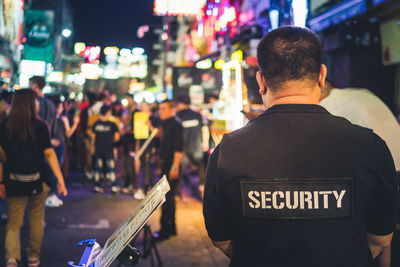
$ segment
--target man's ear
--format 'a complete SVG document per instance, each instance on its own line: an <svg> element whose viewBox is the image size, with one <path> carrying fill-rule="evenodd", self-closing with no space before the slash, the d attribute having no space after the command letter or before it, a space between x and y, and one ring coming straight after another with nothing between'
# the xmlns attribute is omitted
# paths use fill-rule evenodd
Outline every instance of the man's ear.
<svg viewBox="0 0 400 267"><path fill-rule="evenodd" d="M257 82L259 86L259 93L262 95L266 94L267 90L264 78L261 72L262 71L258 71L256 75Z"/></svg>
<svg viewBox="0 0 400 267"><path fill-rule="evenodd" d="M327 74L327 69L326 65L322 64L320 70L319 78L318 82L318 86L322 89L323 89L325 85L325 81Z"/></svg>

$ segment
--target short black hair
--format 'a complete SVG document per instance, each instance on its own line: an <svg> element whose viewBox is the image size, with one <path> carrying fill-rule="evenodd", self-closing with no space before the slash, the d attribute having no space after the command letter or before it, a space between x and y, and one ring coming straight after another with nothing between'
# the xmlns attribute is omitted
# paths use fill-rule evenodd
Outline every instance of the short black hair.
<svg viewBox="0 0 400 267"><path fill-rule="evenodd" d="M171 100L167 99L163 101L162 100L161 104L168 104L170 108L174 108L174 102Z"/></svg>
<svg viewBox="0 0 400 267"><path fill-rule="evenodd" d="M101 109L100 110L100 115L104 116L105 115L111 110L111 106L109 105L102 105Z"/></svg>
<svg viewBox="0 0 400 267"><path fill-rule="evenodd" d="M273 91L277 91L286 81L303 80L309 80L313 82L318 82L321 64L322 64L322 45L317 35L309 29L292 26L285 26L272 31L265 35L258 45L257 52L257 58L260 70L265 78L268 87Z"/></svg>
<svg viewBox="0 0 400 267"><path fill-rule="evenodd" d="M102 101L107 98L107 95L103 92L101 92L97 97L97 101Z"/></svg>
<svg viewBox="0 0 400 267"><path fill-rule="evenodd" d="M41 90L45 87L46 83L46 82L44 78L45 77L39 76L32 76L29 80L30 83L36 84L39 88Z"/></svg>
<svg viewBox="0 0 400 267"><path fill-rule="evenodd" d="M189 96L185 95L180 95L176 100L177 105L179 103L181 103L186 105L190 105L191 104L191 100Z"/></svg>

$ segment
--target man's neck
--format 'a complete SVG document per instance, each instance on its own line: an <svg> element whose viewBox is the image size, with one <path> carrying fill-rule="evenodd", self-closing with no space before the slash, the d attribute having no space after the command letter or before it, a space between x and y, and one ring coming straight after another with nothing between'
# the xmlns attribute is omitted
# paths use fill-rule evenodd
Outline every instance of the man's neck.
<svg viewBox="0 0 400 267"><path fill-rule="evenodd" d="M268 91L264 102L267 109L275 105L286 104L312 104L319 105L320 90L318 86L312 87L308 87L301 83L297 84L298 83L288 83L284 88L284 89L274 93Z"/></svg>

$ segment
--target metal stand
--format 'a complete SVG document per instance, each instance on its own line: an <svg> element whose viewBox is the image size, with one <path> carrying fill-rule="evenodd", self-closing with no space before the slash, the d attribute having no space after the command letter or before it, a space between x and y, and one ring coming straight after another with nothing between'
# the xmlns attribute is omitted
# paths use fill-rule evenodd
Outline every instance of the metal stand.
<svg viewBox="0 0 400 267"><path fill-rule="evenodd" d="M80 247L86 245L85 251L78 265L76 265L72 262L68 262L68 266L73 267L95 267L94 261L98 254L100 253L101 249L95 239L88 239L90 240L85 240L78 243L77 246ZM139 257L140 255L137 249L128 244L124 249L118 256L117 259L119 262L118 266L123 267L133 267L137 265L139 261Z"/></svg>
<svg viewBox="0 0 400 267"><path fill-rule="evenodd" d="M149 224L145 224L143 228L143 246L142 244L143 252L139 254L141 258L146 259L150 256L151 267L152 266L162 266L162 261L158 250L156 241L154 237Z"/></svg>
<svg viewBox="0 0 400 267"><path fill-rule="evenodd" d="M140 254L136 248L128 244L125 248L119 255L117 258L117 259L119 262L119 267L132 267L137 265L139 261L139 258Z"/></svg>

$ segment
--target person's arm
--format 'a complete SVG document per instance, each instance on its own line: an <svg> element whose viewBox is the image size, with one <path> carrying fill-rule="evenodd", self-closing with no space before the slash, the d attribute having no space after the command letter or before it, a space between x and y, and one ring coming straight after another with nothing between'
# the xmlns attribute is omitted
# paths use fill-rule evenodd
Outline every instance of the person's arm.
<svg viewBox="0 0 400 267"><path fill-rule="evenodd" d="M120 136L119 132L115 132L114 135L114 141L115 143L119 141L120 140Z"/></svg>
<svg viewBox="0 0 400 267"><path fill-rule="evenodd" d="M183 129L181 125L180 124L175 128L174 141L173 139L174 144L173 148L174 154L173 162L170 170L169 177L171 180L175 180L179 178L179 169L183 156Z"/></svg>
<svg viewBox="0 0 400 267"><path fill-rule="evenodd" d="M172 180L175 180L179 178L179 167L181 163L183 157L183 153L178 151L175 151L174 154L173 165L172 163L171 169L169 174L169 178Z"/></svg>
<svg viewBox="0 0 400 267"><path fill-rule="evenodd" d="M218 146L211 155L207 167L205 183L203 206L203 214L208 235L212 241L213 245L220 249L228 258L232 258L233 249L232 232L233 232L231 215L227 206L226 200L221 197L221 189L218 181L221 177L218 170L218 156L220 147Z"/></svg>
<svg viewBox="0 0 400 267"><path fill-rule="evenodd" d="M216 241L212 240L213 245L221 250L225 255L226 256L230 259L232 259L233 249L233 244L232 240L224 241Z"/></svg>
<svg viewBox="0 0 400 267"><path fill-rule="evenodd" d="M0 199L6 199L6 192L4 184L3 171L3 164L4 163L0 162Z"/></svg>
<svg viewBox="0 0 400 267"><path fill-rule="evenodd" d="M60 195L67 196L68 192L65 186L64 180L60 167L58 163L57 157L53 149L54 148L46 148L44 151L45 158L54 174L57 179L57 186L58 192Z"/></svg>
<svg viewBox="0 0 400 267"><path fill-rule="evenodd" d="M202 128L202 146L203 152L207 152L209 149L209 140L210 134L209 129L207 125L204 125Z"/></svg>
<svg viewBox="0 0 400 267"><path fill-rule="evenodd" d="M386 235L383 236L375 235L368 233L367 234L367 238L369 247L373 258L375 258L382 253L385 249L390 248L391 240L392 242L393 233Z"/></svg>
<svg viewBox="0 0 400 267"><path fill-rule="evenodd" d="M76 130L79 124L79 116L74 116L73 123L72 127L70 126L69 121L67 117L63 116L62 119L64 123L66 131L65 134L67 138L70 138Z"/></svg>
<svg viewBox="0 0 400 267"><path fill-rule="evenodd" d="M368 211L367 232L367 240L373 258L379 257L379 262L390 266L390 246L398 216L399 198L399 187L396 172L391 154L386 144L382 139L375 135L375 161L377 165L375 191L372 202L369 205Z"/></svg>

